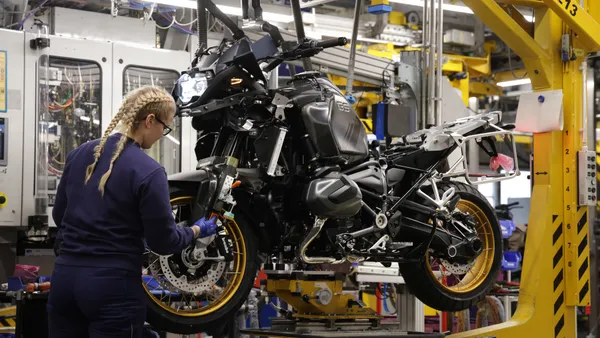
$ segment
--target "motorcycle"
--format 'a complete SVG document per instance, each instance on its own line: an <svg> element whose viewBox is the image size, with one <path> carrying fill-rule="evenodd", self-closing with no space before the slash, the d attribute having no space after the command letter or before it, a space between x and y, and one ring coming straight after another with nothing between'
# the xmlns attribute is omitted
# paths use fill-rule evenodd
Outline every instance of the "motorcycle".
<svg viewBox="0 0 600 338"><path fill-rule="evenodd" d="M361 121L343 94L334 84L317 72L299 73L283 88L267 89L267 74L283 63L318 54L325 48L346 45L346 38L320 41L306 39L298 43L283 41L277 28L261 21L260 27L266 34L254 43L237 26L211 5L209 10L232 31L233 38L197 55L190 69L183 72L173 92L179 115L192 118L192 125L200 133L194 150L198 161L196 171L176 174L169 177L173 214L179 226L187 226L203 216L217 216L219 225L216 234L196 241L195 245L176 255L161 256L147 249L143 273L143 284L149 301L147 321L157 329L184 334L210 331L235 314L249 294L262 261L295 264L297 270L308 269L315 265L367 261L379 262L385 265L397 262L411 292L428 306L445 311L459 311L474 305L485 296L497 276L502 255L502 238L497 217L486 199L472 185L451 180L457 165L449 166L448 157L471 137L489 141L498 132L506 133L500 126L502 113L496 112L465 118L404 136L383 149L377 142L369 143Z"/></svg>

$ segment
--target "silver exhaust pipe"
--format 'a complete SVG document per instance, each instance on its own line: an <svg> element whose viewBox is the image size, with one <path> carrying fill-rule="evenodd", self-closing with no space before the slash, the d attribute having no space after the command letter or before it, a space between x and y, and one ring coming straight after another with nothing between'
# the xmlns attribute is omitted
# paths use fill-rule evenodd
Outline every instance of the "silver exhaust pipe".
<svg viewBox="0 0 600 338"><path fill-rule="evenodd" d="M338 260L338 259L331 257L309 257L305 254L308 247L314 239L318 236L322 229L327 219L323 219L316 217L313 227L305 238L300 245L298 249L297 256L300 260L307 264L337 264L341 263L345 261L345 259Z"/></svg>

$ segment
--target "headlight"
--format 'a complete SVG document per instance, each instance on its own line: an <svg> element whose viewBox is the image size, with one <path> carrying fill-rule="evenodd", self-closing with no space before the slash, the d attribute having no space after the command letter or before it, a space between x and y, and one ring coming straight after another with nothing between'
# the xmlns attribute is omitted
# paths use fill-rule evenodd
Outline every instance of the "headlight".
<svg viewBox="0 0 600 338"><path fill-rule="evenodd" d="M194 96L199 97L205 92L208 86L208 81L206 75L199 73L195 73L192 78L189 74L184 74L180 77L178 81L179 93L179 98L183 104L189 103Z"/></svg>

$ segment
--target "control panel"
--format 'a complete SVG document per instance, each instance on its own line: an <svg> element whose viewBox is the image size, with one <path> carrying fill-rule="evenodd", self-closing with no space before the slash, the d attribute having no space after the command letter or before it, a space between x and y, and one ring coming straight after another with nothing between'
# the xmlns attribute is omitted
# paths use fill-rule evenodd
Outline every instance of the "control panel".
<svg viewBox="0 0 600 338"><path fill-rule="evenodd" d="M6 118L0 118L0 166L7 166L8 162L8 119Z"/></svg>
<svg viewBox="0 0 600 338"><path fill-rule="evenodd" d="M23 72L11 71L10 70L24 69L25 42L23 32L0 30L0 41L2 41L0 49L0 227L10 227L21 226L22 204L23 164L23 136L24 132L23 123L24 115L23 102L23 93L24 79Z"/></svg>
<svg viewBox="0 0 600 338"><path fill-rule="evenodd" d="M596 175L597 171L596 164L596 153L593 151L578 151L578 201L580 206L595 206L597 201L597 194Z"/></svg>
<svg viewBox="0 0 600 338"><path fill-rule="evenodd" d="M5 173L7 168L1 169L7 166L8 162L8 118L0 118L0 172ZM5 207L8 202L8 198L5 193L0 191L0 209Z"/></svg>

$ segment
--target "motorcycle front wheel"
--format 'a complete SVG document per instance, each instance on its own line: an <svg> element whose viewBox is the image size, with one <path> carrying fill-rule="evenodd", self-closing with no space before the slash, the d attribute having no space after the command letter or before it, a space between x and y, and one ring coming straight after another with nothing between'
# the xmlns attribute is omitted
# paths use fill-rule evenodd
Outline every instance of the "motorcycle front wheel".
<svg viewBox="0 0 600 338"><path fill-rule="evenodd" d="M226 239L232 250L233 260L225 261L215 240L209 241L202 255L207 259L194 260L185 250L181 254L161 256L146 250L142 274L142 282L147 300L147 321L156 330L179 334L192 334L204 332L215 335L222 331L228 319L232 319L247 297L254 283L258 267L258 246L256 237L246 222L238 216L235 221L219 217L226 234ZM170 197L176 223L180 226L186 226L191 212L195 193L172 189Z"/></svg>
<svg viewBox="0 0 600 338"><path fill-rule="evenodd" d="M438 187L440 194L453 187L461 198L457 205L457 209L472 216L475 223L475 229L483 245L481 254L469 264L457 264L435 257L429 249L419 264L401 264L401 272L410 291L425 304L439 311L459 311L469 308L485 297L497 279L501 263L503 249L500 225L492 207L484 196L475 188L466 184L456 182L440 183Z"/></svg>

